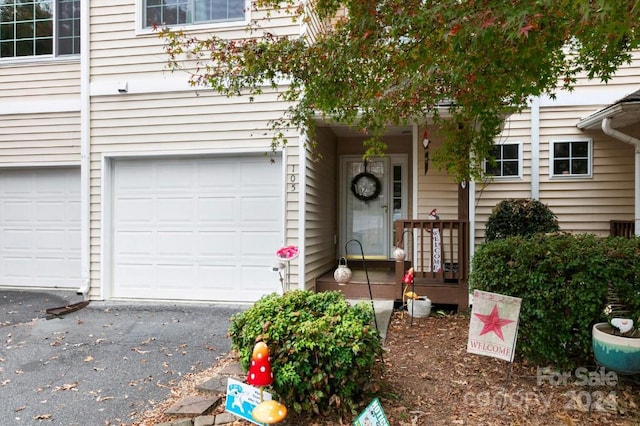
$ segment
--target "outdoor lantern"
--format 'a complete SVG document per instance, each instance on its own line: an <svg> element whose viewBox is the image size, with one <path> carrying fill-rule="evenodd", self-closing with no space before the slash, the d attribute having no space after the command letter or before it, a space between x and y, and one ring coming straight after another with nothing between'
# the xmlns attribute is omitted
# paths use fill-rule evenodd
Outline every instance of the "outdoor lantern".
<svg viewBox="0 0 640 426"><path fill-rule="evenodd" d="M404 249L400 247L396 247L393 252L393 258L397 261L401 261L405 260L406 254Z"/></svg>
<svg viewBox="0 0 640 426"><path fill-rule="evenodd" d="M347 261L345 257L341 257L339 261L338 267L334 273L334 278L338 285L346 285L350 281L352 277L352 273L351 269L347 265Z"/></svg>

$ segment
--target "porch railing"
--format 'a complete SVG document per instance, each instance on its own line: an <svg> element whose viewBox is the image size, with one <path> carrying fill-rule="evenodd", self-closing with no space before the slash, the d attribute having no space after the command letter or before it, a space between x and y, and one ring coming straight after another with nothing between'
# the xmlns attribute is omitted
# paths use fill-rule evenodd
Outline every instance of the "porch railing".
<svg viewBox="0 0 640 426"><path fill-rule="evenodd" d="M427 282L446 282L455 283L461 281L467 282L468 276L468 240L468 222L457 220L397 220L394 225L396 245L405 249L406 259L414 269L414 274L417 285L420 281ZM396 262L396 277L402 279L404 262Z"/></svg>
<svg viewBox="0 0 640 426"><path fill-rule="evenodd" d="M623 237L630 238L634 236L635 230L634 221L630 220L631 221L615 220L610 220L610 236L619 236Z"/></svg>

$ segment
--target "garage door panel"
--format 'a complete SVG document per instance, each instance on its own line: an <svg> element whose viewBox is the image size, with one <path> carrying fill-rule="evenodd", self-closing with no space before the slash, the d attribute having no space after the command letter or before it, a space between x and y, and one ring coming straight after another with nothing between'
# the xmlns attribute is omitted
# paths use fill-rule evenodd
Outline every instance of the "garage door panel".
<svg viewBox="0 0 640 426"><path fill-rule="evenodd" d="M276 275L269 271L277 249L281 244L282 210L281 166L271 164L262 156L231 157L165 160L117 160L114 167L115 182L113 195L114 201L114 294L118 297L148 297L150 292L154 298L190 300L254 301L263 295L277 290L280 285ZM123 271L143 274L139 279L152 280L147 294L133 286L130 277L125 278ZM147 185L134 185L125 181L138 175L131 171L139 166L155 179L146 180ZM142 228L153 235L145 236L133 232ZM136 242L135 238L143 238L150 242L147 246ZM132 250L143 246L146 250Z"/></svg>
<svg viewBox="0 0 640 426"><path fill-rule="evenodd" d="M225 291L235 291L236 286L240 284L236 269L232 266L210 265L200 265L198 269L198 288L209 291L209 292L218 293Z"/></svg>
<svg viewBox="0 0 640 426"><path fill-rule="evenodd" d="M158 274L157 287L161 289L169 289L184 290L193 289L195 286L196 276L195 269L193 264L159 264L157 267Z"/></svg>
<svg viewBox="0 0 640 426"><path fill-rule="evenodd" d="M32 202L26 201L5 201L3 204L3 224L29 224L33 223L35 215L33 209Z"/></svg>
<svg viewBox="0 0 640 426"><path fill-rule="evenodd" d="M221 164L220 162L210 161L205 161L197 166L198 186L203 189L230 190L234 189L237 184L235 177L234 164Z"/></svg>
<svg viewBox="0 0 640 426"><path fill-rule="evenodd" d="M197 252L197 240L195 232L177 231L158 231L157 248L157 253L161 256L166 255L191 256L195 256Z"/></svg>
<svg viewBox="0 0 640 426"><path fill-rule="evenodd" d="M158 165L156 172L157 174L157 188L161 190L190 189L194 188L195 178L195 172L191 170L186 171L182 163L173 163L175 164Z"/></svg>
<svg viewBox="0 0 640 426"><path fill-rule="evenodd" d="M40 230L38 233L38 238L36 242L36 249L39 251L43 250L47 251L64 253L68 250L65 243L65 235L66 233L64 229L58 230Z"/></svg>
<svg viewBox="0 0 640 426"><path fill-rule="evenodd" d="M147 198L149 199L121 198L116 203L117 217L116 228L119 225L131 224L150 223L153 216L154 208L154 200Z"/></svg>
<svg viewBox="0 0 640 426"><path fill-rule="evenodd" d="M159 197L157 200L157 211L156 216L159 225L176 223L185 224L194 224L195 220L193 216L197 204L195 199L183 197Z"/></svg>
<svg viewBox="0 0 640 426"><path fill-rule="evenodd" d="M155 281L156 270L154 265L150 263L144 264L139 263L131 264L120 262L114 274L114 278L122 288L131 289L143 289L148 290L152 288L152 285Z"/></svg>
<svg viewBox="0 0 640 426"><path fill-rule="evenodd" d="M280 213L280 199L276 197L250 197L242 199L241 203L242 221L254 221L263 223L266 222L279 222Z"/></svg>
<svg viewBox="0 0 640 426"><path fill-rule="evenodd" d="M273 241L278 238L278 234L273 232L247 231L249 232L243 232L241 237L242 243L242 249L241 256L270 256L275 257L275 251L272 245Z"/></svg>
<svg viewBox="0 0 640 426"><path fill-rule="evenodd" d="M199 242L199 254L202 256L230 256L234 254L235 241L236 241L235 232L226 231L206 231L200 232L198 236Z"/></svg>
<svg viewBox="0 0 640 426"><path fill-rule="evenodd" d="M23 168L0 171L0 286L77 288L80 283L80 176L78 168Z"/></svg>
<svg viewBox="0 0 640 426"><path fill-rule="evenodd" d="M243 287L243 291L256 294L265 289L272 287L273 282L277 275L269 271L267 271L271 276L264 274L264 266L260 264L254 265L249 264L242 266L241 272Z"/></svg>
<svg viewBox="0 0 640 426"><path fill-rule="evenodd" d="M20 250L30 251L34 247L33 231L31 230L9 229L11 230L4 230L2 233L2 247L6 252Z"/></svg>
<svg viewBox="0 0 640 426"><path fill-rule="evenodd" d="M35 259L36 271L36 276L42 279L46 279L55 282L62 281L66 275L66 270L64 261L64 257L44 257Z"/></svg>
<svg viewBox="0 0 640 426"><path fill-rule="evenodd" d="M30 257L21 257L17 255L13 256L10 255L3 258L3 276L9 279L14 278L18 278L22 279L32 277L31 269L33 266L33 259Z"/></svg>
<svg viewBox="0 0 640 426"><path fill-rule="evenodd" d="M204 224L211 222L216 223L225 222L229 223L233 222L235 216L234 214L237 210L234 206L235 202L235 198L231 197L203 197L198 200L198 209L200 213L199 217L199 221Z"/></svg>
<svg viewBox="0 0 640 426"><path fill-rule="evenodd" d="M152 186L154 181L154 170L152 164L146 164L139 162L135 164L128 164L120 162L117 175L115 176L114 189L120 193L125 193L128 191L137 191Z"/></svg>
<svg viewBox="0 0 640 426"><path fill-rule="evenodd" d="M35 203L35 208L37 220L40 226L47 224L62 224L66 223L66 206L65 202L55 201L43 201Z"/></svg>
<svg viewBox="0 0 640 426"><path fill-rule="evenodd" d="M38 194L47 195L57 195L64 194L67 190L67 177L63 174L45 175L41 174L35 176L35 190Z"/></svg>
<svg viewBox="0 0 640 426"><path fill-rule="evenodd" d="M120 259L124 259L129 256L145 256L150 257L154 252L154 248L155 244L154 239L154 233L151 231L118 231L116 236L114 249Z"/></svg>
<svg viewBox="0 0 640 426"><path fill-rule="evenodd" d="M5 175L3 182L3 195L12 195L25 196L25 194L32 194L32 179L25 179L24 174L14 171L9 171L4 173Z"/></svg>

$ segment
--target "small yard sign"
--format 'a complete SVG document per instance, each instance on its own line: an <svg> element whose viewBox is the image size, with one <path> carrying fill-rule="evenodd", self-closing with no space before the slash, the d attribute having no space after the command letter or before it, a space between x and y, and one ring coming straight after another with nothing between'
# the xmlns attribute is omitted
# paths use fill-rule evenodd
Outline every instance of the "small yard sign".
<svg viewBox="0 0 640 426"><path fill-rule="evenodd" d="M261 426L263 424L254 420L251 414L253 410L260 402L260 390L257 388L229 377L227 385L225 410L248 421ZM271 394L263 391L263 400L271 400L272 398Z"/></svg>
<svg viewBox="0 0 640 426"><path fill-rule="evenodd" d="M367 407L356 419L353 424L353 426L391 426L383 410L378 398L375 398Z"/></svg>
<svg viewBox="0 0 640 426"><path fill-rule="evenodd" d="M471 316L467 352L498 358L512 362L514 355L516 343L520 308L522 299L504 295L475 290L473 296L473 304Z"/></svg>

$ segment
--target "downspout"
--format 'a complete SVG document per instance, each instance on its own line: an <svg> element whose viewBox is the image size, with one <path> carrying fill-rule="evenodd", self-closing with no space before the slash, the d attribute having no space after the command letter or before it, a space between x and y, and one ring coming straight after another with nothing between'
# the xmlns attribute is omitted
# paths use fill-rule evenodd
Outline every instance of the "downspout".
<svg viewBox="0 0 640 426"><path fill-rule="evenodd" d="M89 45L89 21L90 17L89 8L89 0L84 0L80 2L81 9L80 13L81 19L80 44L81 48L80 63L80 85L80 128L80 167L81 179L80 186L81 194L80 207L81 211L80 220L80 226L81 242L80 246L81 266L81 284L76 293L87 299L90 288L90 113L90 82L89 75L90 69L89 62L90 58Z"/></svg>
<svg viewBox="0 0 640 426"><path fill-rule="evenodd" d="M611 119L607 117L602 120L601 126L604 133L616 139L634 146L635 150L635 182L634 186L635 208L634 216L635 232L636 237L640 235L640 139L621 132L611 127Z"/></svg>
<svg viewBox="0 0 640 426"><path fill-rule="evenodd" d="M531 104L531 165L531 169L530 173L531 179L531 198L535 200L539 200L540 186L540 97L534 97Z"/></svg>
<svg viewBox="0 0 640 426"><path fill-rule="evenodd" d="M300 249L300 256L298 262L298 290L307 290L306 279L306 249L305 245L306 239L306 210L307 206L306 187L307 154L306 156L307 136L306 132L302 132L299 136L299 142L298 153L299 157L298 178L298 204L303 207L298 209L298 220L303 226L299 228L298 244ZM285 185L290 181L290 177ZM292 176L295 178L295 174Z"/></svg>

